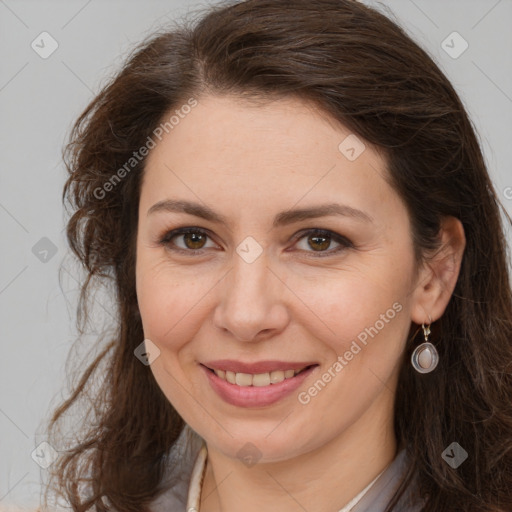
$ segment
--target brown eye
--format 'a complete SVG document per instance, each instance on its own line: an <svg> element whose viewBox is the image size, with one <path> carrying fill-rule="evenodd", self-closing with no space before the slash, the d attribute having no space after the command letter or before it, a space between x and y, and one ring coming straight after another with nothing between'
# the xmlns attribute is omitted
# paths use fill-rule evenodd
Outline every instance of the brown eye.
<svg viewBox="0 0 512 512"><path fill-rule="evenodd" d="M165 234L164 237L160 240L160 244L163 245L172 251L193 253L196 251L200 251L204 248L207 248L206 245L209 235L203 230L199 228L187 227L173 230Z"/></svg>
<svg viewBox="0 0 512 512"><path fill-rule="evenodd" d="M315 250L322 251L328 249L331 242L330 237L323 235L310 235L308 238L308 242L309 246Z"/></svg>
<svg viewBox="0 0 512 512"><path fill-rule="evenodd" d="M303 243L303 246L298 248L302 251L312 253L318 253L312 255L320 257L334 255L354 246L350 240L338 234L328 230L315 229L304 232L299 238L299 244ZM332 243L338 244L338 247L328 250ZM305 244L301 241L304 240Z"/></svg>
<svg viewBox="0 0 512 512"><path fill-rule="evenodd" d="M313 229L302 233L302 236L296 237L300 243L306 242L305 247L299 248L302 252L309 253L316 257L331 256L339 253L349 248L355 248L350 240L334 232L327 230ZM161 238L159 243L167 248L168 250L193 255L196 253L201 254L204 249L208 248L207 243L208 239L211 238L207 232L200 228L187 227L170 231ZM328 250L332 243L338 244L338 247Z"/></svg>
<svg viewBox="0 0 512 512"><path fill-rule="evenodd" d="M190 249L194 250L201 249L205 243L206 237L204 234L196 233L187 233L183 235L182 234L185 245Z"/></svg>

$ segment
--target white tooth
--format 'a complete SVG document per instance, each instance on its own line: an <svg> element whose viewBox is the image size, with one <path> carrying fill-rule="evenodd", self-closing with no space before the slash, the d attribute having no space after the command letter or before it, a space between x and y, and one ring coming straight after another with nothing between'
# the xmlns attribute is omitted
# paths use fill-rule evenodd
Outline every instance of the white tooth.
<svg viewBox="0 0 512 512"><path fill-rule="evenodd" d="M270 381L273 385L274 384L281 382L285 379L284 371L280 370L278 370L270 373Z"/></svg>
<svg viewBox="0 0 512 512"><path fill-rule="evenodd" d="M279 370L268 373L256 374L237 373L233 372L214 369L214 371L218 377L230 383L245 387L251 386L260 387L279 383L286 379L293 377L303 369L295 370Z"/></svg>
<svg viewBox="0 0 512 512"><path fill-rule="evenodd" d="M251 386L252 384L253 378L251 374L243 373L236 373L235 376L235 381L237 385L242 386Z"/></svg>
<svg viewBox="0 0 512 512"><path fill-rule="evenodd" d="M221 378L225 380L225 378L226 372L222 370L214 370L216 375Z"/></svg>
<svg viewBox="0 0 512 512"><path fill-rule="evenodd" d="M257 374L253 376L253 383L252 381L253 386L266 386L270 385L270 374L268 373L265 373L261 374Z"/></svg>

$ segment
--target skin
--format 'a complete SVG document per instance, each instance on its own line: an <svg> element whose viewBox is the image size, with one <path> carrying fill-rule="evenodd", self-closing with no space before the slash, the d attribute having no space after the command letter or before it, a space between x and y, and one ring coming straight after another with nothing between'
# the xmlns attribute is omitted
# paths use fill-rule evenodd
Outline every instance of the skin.
<svg viewBox="0 0 512 512"><path fill-rule="evenodd" d="M440 233L443 246L426 264L419 266L414 259L410 221L403 201L385 179L385 161L369 144L358 158L351 162L337 147L351 132L302 100L291 98L253 105L231 96L203 96L196 107L158 143L148 156L140 197L137 242L137 293L145 337L158 346L160 354L150 367L159 386L187 423L207 442L208 459L201 499L201 512L337 510L347 503L393 461L398 449L393 430L393 406L402 353L412 327L437 320L443 314L455 286L465 243L461 222L447 217ZM227 404L212 390L198 363L223 358L252 362L260 360L311 361L320 364L297 391L268 407L244 408ZM306 406L297 400L298 392L308 390L366 328L372 326L397 302L402 308ZM373 219L370 223L348 216L324 216L273 228L273 217L283 210L306 207L336 202L362 211ZM168 198L195 201L227 217L227 226L186 213L158 212L148 215L151 205ZM187 226L204 228L210 235L197 242L180 234L166 246L158 242L169 230ZM250 264L240 257L235 248L248 236L254 237L264 252ZM315 227L347 237L353 245L334 253L342 244L332 237L330 244L301 232ZM262 453L258 463L248 468L236 454L249 441ZM173 243L189 253L172 251Z"/></svg>

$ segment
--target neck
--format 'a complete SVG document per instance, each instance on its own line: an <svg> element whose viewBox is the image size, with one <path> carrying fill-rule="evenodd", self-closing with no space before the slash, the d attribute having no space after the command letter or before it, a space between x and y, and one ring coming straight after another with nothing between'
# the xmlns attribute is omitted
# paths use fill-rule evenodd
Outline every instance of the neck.
<svg viewBox="0 0 512 512"><path fill-rule="evenodd" d="M359 493L390 465L397 453L397 445L393 427L392 417L387 410L375 401L360 418L340 435L313 449L301 451L299 455L289 459L276 462L264 462L248 467L208 445L208 457L201 495L200 512L232 512L236 511L253 512L264 510L279 510L283 512L295 512L300 509L319 512L339 510Z"/></svg>

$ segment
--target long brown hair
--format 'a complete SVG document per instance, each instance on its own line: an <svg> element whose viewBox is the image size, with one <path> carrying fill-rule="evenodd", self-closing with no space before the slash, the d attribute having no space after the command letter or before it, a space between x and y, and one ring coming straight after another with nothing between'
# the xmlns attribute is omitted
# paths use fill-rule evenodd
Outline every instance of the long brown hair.
<svg viewBox="0 0 512 512"><path fill-rule="evenodd" d="M120 72L96 96L75 123L64 156L69 173L62 197L73 212L66 227L69 244L85 270L78 310L80 332L88 320L87 300L95 282L112 284L116 317L115 331L106 346L89 365L67 400L55 411L48 427L58 447L57 425L85 394L94 375L102 380L90 399L89 419L82 422L80 435L68 445L53 467L53 486L71 505L74 511L96 510L145 511L161 490L167 454L182 430L185 423L160 390L151 373L132 353L144 338L135 289L135 246L139 193L145 158L125 168L134 151L143 146L164 117L191 99L207 94L233 95L249 99L271 99L294 96L310 102L384 153L391 183L406 204L411 218L417 261L422 262L427 251L436 247L441 218L452 215L463 222L467 244L457 285L443 317L433 325L432 339L439 351L440 363L436 371L426 376L413 371L409 361L414 341L408 340L399 381L394 414L396 439L407 447L411 462L408 478L417 478L425 512L459 511L512 511L512 298L501 208L508 224L512 222L500 204L489 177L474 129L453 87L429 56L391 20L363 4L348 0L251 0L216 4L196 20L153 35L134 50ZM468 460L454 471L440 455L455 440L470 454ZM125 165L122 179L112 182L112 176ZM388 510L399 500L396 495Z"/></svg>

